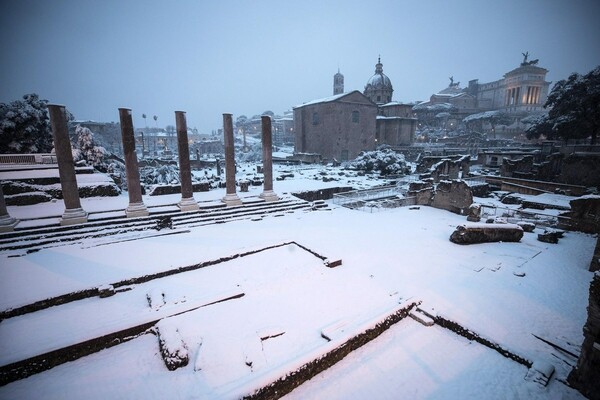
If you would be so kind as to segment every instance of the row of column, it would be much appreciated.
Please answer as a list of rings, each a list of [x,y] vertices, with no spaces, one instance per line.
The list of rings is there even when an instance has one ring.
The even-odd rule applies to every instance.
[[[67,125],[66,110],[64,106],[51,104],[48,106],[65,208],[61,221],[61,226],[87,222],[88,215],[81,206]],[[134,132],[131,109],[119,108],[120,120],[128,189],[129,203],[125,211],[127,217],[138,217],[150,215],[143,201],[142,197],[139,170],[135,146]],[[192,211],[200,209],[193,196],[186,117],[184,111],[175,111],[178,144],[179,164],[182,197],[178,205],[181,211]],[[235,154],[233,133],[232,114],[223,114],[226,170],[226,194],[221,200],[228,206],[241,205],[242,203],[236,192],[235,171]],[[272,143],[271,120],[270,116],[262,116],[262,136],[264,188],[259,197],[267,201],[277,201],[278,197],[273,190],[272,163]],[[0,232],[13,230],[19,221],[8,215],[2,189],[0,184]]]

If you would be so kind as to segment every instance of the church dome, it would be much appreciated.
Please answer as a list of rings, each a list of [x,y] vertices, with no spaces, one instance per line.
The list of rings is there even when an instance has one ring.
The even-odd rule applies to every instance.
[[[390,79],[385,74],[381,73],[377,73],[371,77],[368,81],[366,86],[372,86],[376,88],[383,87],[393,88]]]
[[[379,57],[376,67],[375,73],[367,82],[364,93],[370,100],[377,104],[384,104],[390,102],[392,98],[393,89],[391,81],[383,72],[382,64]]]

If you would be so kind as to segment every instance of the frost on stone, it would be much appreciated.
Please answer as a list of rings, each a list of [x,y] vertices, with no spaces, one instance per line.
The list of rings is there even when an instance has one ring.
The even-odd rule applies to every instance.
[[[555,370],[553,365],[545,361],[537,360],[533,364],[525,376],[525,380],[537,383],[546,387]]]
[[[189,360],[188,348],[177,328],[167,320],[160,320],[156,327],[160,350],[163,359],[167,368],[171,371],[173,371],[188,364]]]
[[[151,288],[146,295],[147,300],[149,305],[153,310],[157,310],[163,306],[165,305],[165,296],[162,290],[157,288]]]

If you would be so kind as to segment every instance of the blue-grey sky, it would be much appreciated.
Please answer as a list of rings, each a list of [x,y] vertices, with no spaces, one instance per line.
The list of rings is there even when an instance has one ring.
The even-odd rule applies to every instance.
[[[53,103],[64,104],[79,119],[118,121],[118,107],[132,108],[136,127],[144,127],[143,112],[149,116],[147,124],[154,127],[153,115],[158,115],[158,126],[174,125],[174,110],[187,110],[188,125],[207,133],[222,126],[222,112],[251,116],[271,109],[278,115],[294,106],[332,94],[333,75],[339,67],[345,78],[345,91],[362,90],[375,69],[378,54],[394,88],[393,100],[405,102],[423,100],[447,86],[451,75],[465,87],[471,78],[486,82],[499,79],[522,61],[522,52],[529,51],[531,59],[539,59],[539,65],[549,70],[547,79],[554,82],[574,72],[586,73],[600,63],[600,1],[596,0],[418,0],[338,1],[316,0],[221,1],[87,0],[3,0],[0,15],[0,102],[9,102],[33,91]]]

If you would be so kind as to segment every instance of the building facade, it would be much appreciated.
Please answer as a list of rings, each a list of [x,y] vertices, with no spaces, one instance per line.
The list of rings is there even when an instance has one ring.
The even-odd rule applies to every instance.
[[[411,145],[414,141],[415,133],[417,125],[417,119],[412,110],[413,104],[406,104],[395,102],[392,102],[379,106],[379,114],[376,121],[376,144],[388,144],[393,147],[398,146],[404,146]]]
[[[419,104],[417,108],[421,111],[421,115],[428,116],[423,112],[429,106],[442,103],[452,106],[452,117],[458,121],[469,115],[496,110],[504,112],[512,118],[514,126],[518,127],[521,119],[529,115],[543,112],[543,106],[546,101],[549,91],[550,82],[546,81],[547,69],[537,66],[538,60],[528,61],[528,53],[523,53],[524,58],[520,66],[504,74],[503,78],[492,82],[480,83],[477,78],[469,81],[467,88],[460,88],[460,82],[454,83],[452,77],[448,87],[438,93],[431,96],[428,102]]]
[[[348,93],[343,93],[343,75],[338,71],[334,76],[333,88],[334,96],[309,102],[294,108],[294,118],[295,152],[320,154],[323,159],[345,161],[354,159],[363,151],[371,151],[380,145],[405,146],[413,143],[417,124],[417,120],[412,109],[414,104],[405,104],[392,101],[393,89],[391,81],[384,73],[380,57],[376,65],[375,74],[368,80],[363,93],[356,90]]]
[[[375,150],[376,144],[376,120],[379,108],[365,95],[356,90],[351,92],[309,102],[294,108],[295,153],[319,153],[324,159],[346,161],[356,158],[361,151]]]

